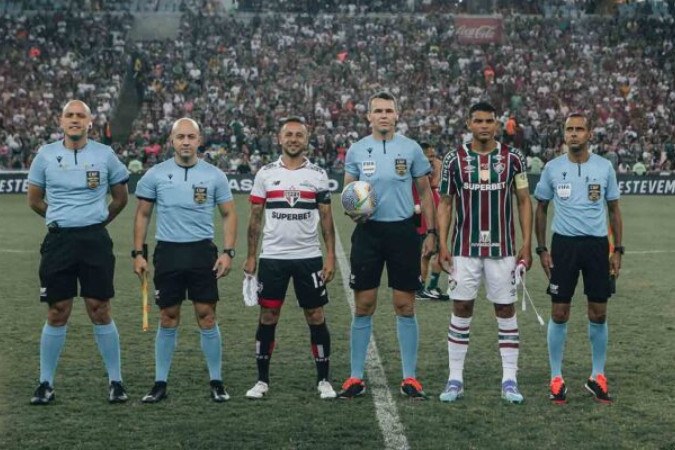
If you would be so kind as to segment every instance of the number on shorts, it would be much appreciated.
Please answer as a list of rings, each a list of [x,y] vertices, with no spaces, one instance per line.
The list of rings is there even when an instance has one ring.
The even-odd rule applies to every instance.
[[[322,275],[322,270],[318,271],[311,274],[314,285],[317,289],[325,285],[324,284],[324,283]]]

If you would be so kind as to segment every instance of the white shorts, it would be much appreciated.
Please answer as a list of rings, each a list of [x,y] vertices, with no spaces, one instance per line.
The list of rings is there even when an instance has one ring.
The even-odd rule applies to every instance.
[[[470,301],[476,299],[480,283],[484,276],[488,301],[498,304],[513,304],[517,300],[514,274],[515,264],[515,256],[497,258],[463,257],[455,256],[453,260],[453,267],[451,276],[455,283],[451,283],[448,293],[451,299],[456,300]]]

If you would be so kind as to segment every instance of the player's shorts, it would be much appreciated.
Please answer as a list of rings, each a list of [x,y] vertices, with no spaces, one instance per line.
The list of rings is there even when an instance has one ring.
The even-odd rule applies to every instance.
[[[553,265],[551,272],[551,277],[547,291],[551,297],[553,303],[570,303],[575,291],[580,271],[583,277],[584,285],[584,293],[589,300],[600,303],[606,302],[611,296],[611,288],[609,276],[609,243],[607,237],[594,237],[590,236],[572,237],[554,234],[552,239],[551,254]]]
[[[258,301],[261,306],[269,308],[280,308],[284,302],[289,282],[292,277],[298,305],[304,309],[311,309],[321,307],[328,303],[327,290],[322,278],[323,262],[321,256],[312,258],[294,259],[289,260],[281,259],[260,258],[258,266],[258,281],[261,287]]]
[[[201,303],[216,303],[219,299],[217,280],[213,269],[218,257],[218,250],[215,244],[209,239],[195,242],[179,243],[158,241],[153,255],[155,295],[155,302],[160,308],[164,308],[176,305],[187,299]]]
[[[419,236],[416,231],[413,218],[394,222],[386,222],[368,221],[362,224],[357,224],[351,238],[351,249],[350,262],[351,266],[350,287],[355,290],[366,290],[379,287],[383,269],[386,262],[389,283],[389,287],[402,291],[416,291],[422,287],[420,271],[420,263],[421,251],[419,243]]]
[[[514,274],[515,264],[515,257],[511,256],[496,258],[464,257],[456,256],[453,259],[453,268],[451,277],[456,283],[453,289],[448,290],[449,297],[454,300],[470,301],[476,299],[481,280],[485,280],[487,299],[496,304],[513,304],[517,300]]]
[[[39,270],[39,275],[41,284],[40,295],[41,301],[51,304],[55,302],[72,298],[78,295],[78,280],[80,285],[80,296],[101,300],[108,300],[115,296],[113,283],[115,264],[115,258],[113,254],[113,243],[103,223],[82,227],[62,228],[54,227],[50,228],[40,247],[41,258]]]

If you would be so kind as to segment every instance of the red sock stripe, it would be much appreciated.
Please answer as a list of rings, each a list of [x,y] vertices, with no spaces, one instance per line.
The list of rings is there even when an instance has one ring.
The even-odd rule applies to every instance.
[[[467,345],[468,347],[468,340],[466,341],[461,341],[450,338],[448,338],[448,342],[450,342],[461,345]]]
[[[450,327],[458,331],[466,332],[467,331],[470,329],[470,326],[462,327],[456,325],[451,322]]]
[[[518,343],[514,343],[508,342],[510,343],[504,342],[505,343],[500,342],[499,344],[499,348],[519,348],[519,344]]]
[[[499,329],[499,332],[502,333],[518,333],[519,331],[519,329],[517,328],[513,329]]]
[[[260,298],[259,301],[259,305],[263,307],[268,308],[274,309],[279,308],[283,305],[283,301],[278,299],[270,299]]]

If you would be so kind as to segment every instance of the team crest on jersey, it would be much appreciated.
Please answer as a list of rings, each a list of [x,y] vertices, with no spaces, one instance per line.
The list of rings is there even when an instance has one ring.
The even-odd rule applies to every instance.
[[[361,170],[363,174],[367,176],[371,176],[375,173],[376,169],[376,162],[371,160],[367,160],[369,161],[363,161],[361,164]]]
[[[404,158],[396,158],[395,161],[395,170],[397,175],[402,176],[406,174],[407,170],[407,160]]]
[[[501,174],[504,170],[505,168],[505,164],[501,162],[499,162],[492,165],[493,169],[497,174]]]
[[[588,199],[593,202],[595,202],[599,200],[601,196],[601,188],[600,184],[589,184],[588,187]]]
[[[198,204],[202,204],[206,202],[207,198],[207,187],[193,186],[193,195],[194,201]]]
[[[100,172],[98,171],[88,171],[86,172],[87,182],[87,187],[90,189],[95,189],[99,187],[100,183]]]
[[[294,207],[297,202],[300,198],[300,191],[298,190],[288,190],[284,191],[284,196],[286,200],[291,207]]]

